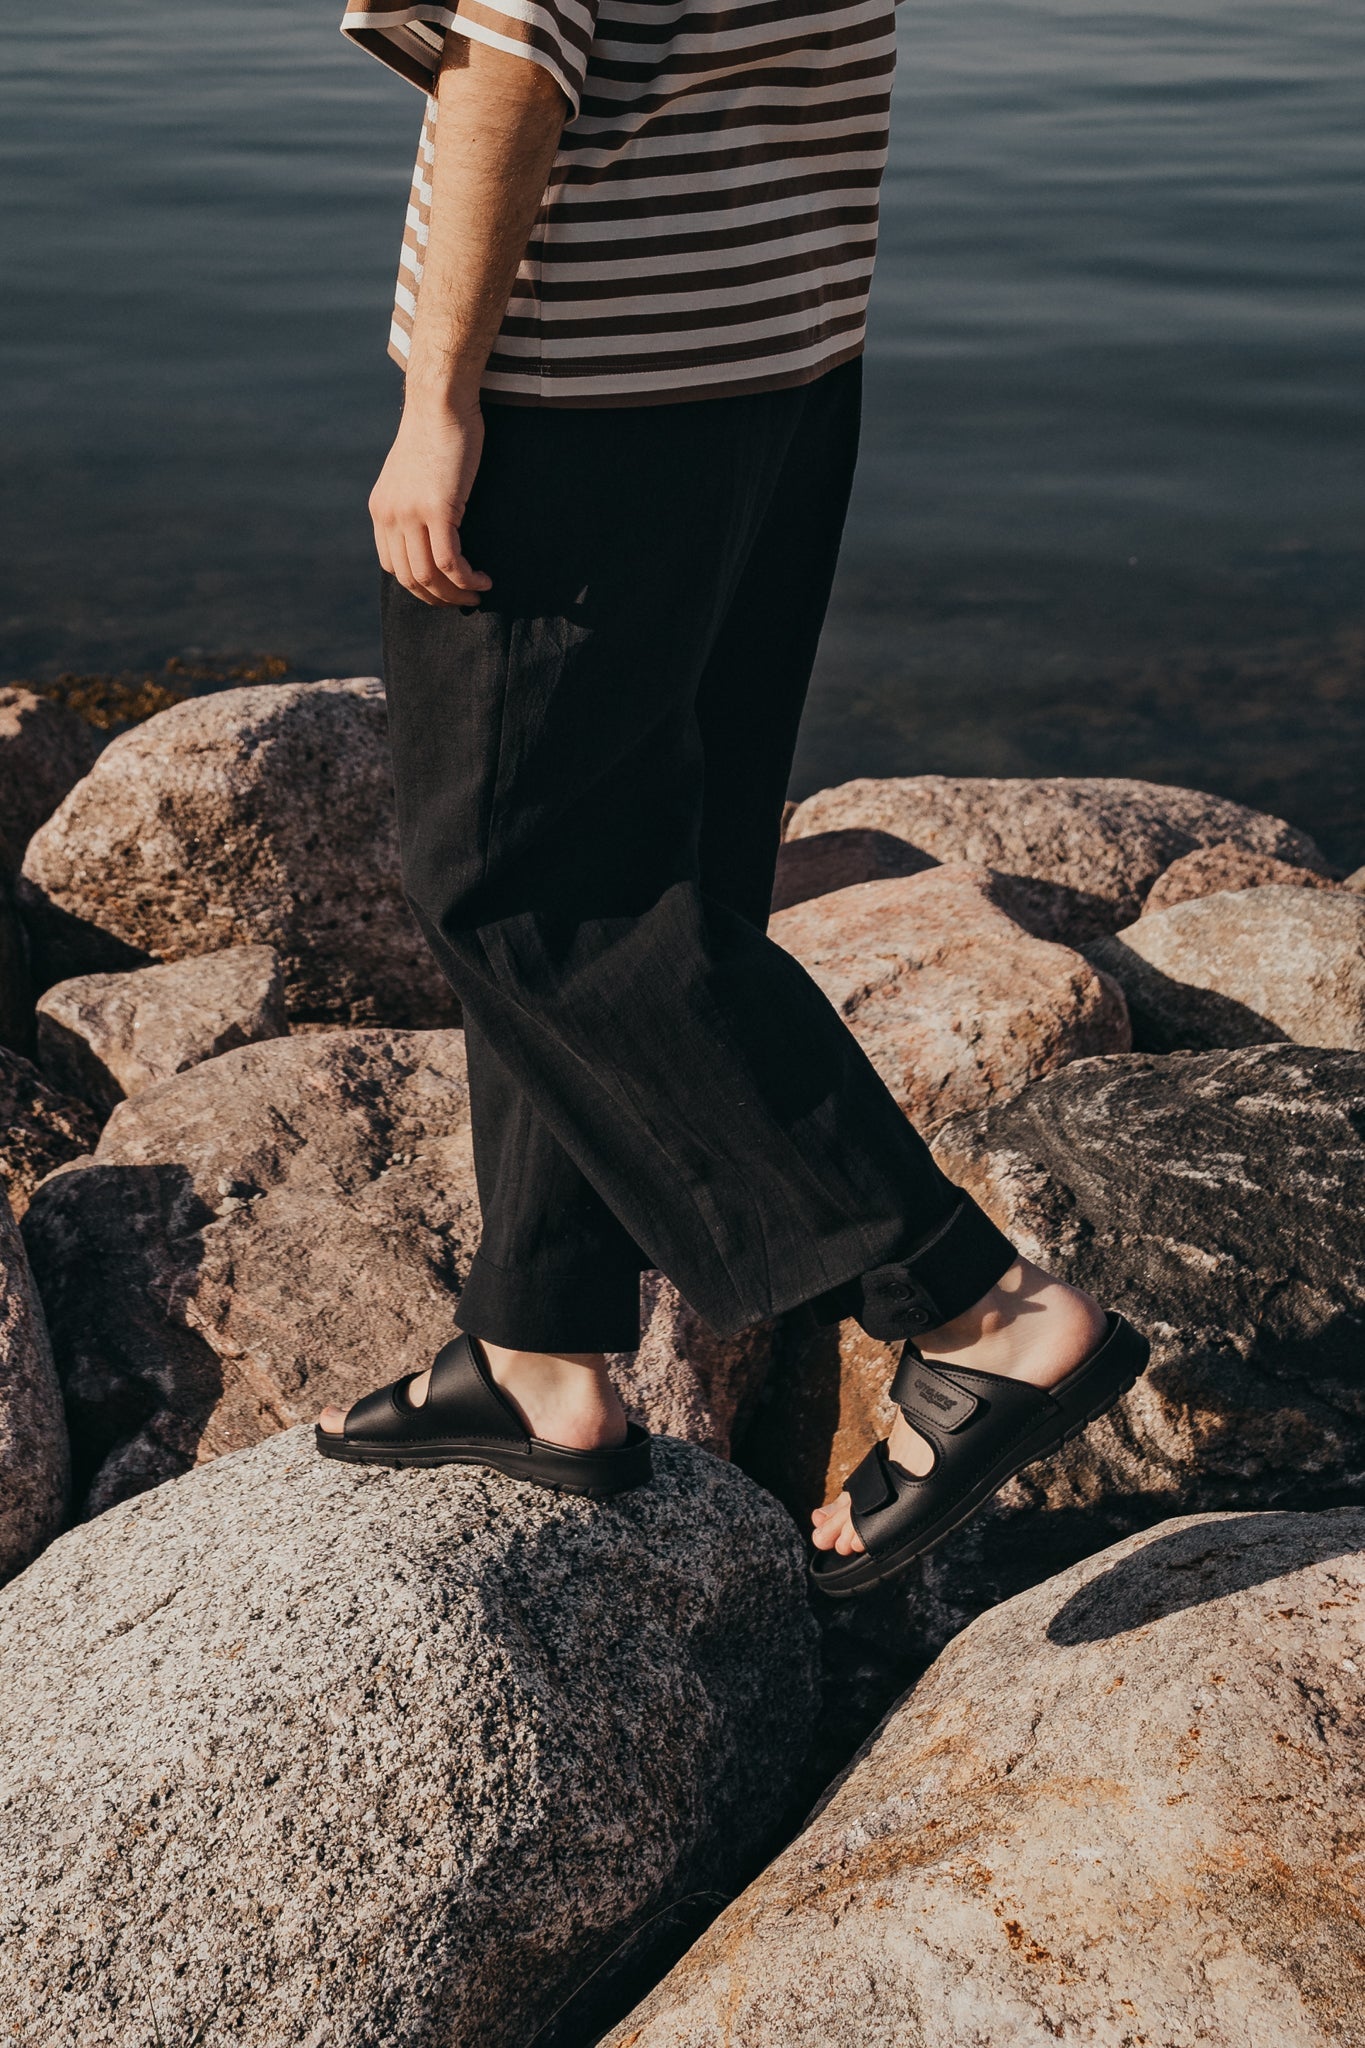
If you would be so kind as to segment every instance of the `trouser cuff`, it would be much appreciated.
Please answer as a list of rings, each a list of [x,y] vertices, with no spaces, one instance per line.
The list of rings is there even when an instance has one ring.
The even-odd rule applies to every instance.
[[[902,1258],[871,1269],[813,1304],[823,1321],[854,1317],[871,1337],[883,1341],[909,1340],[956,1317],[992,1288],[1019,1256],[1016,1248],[969,1196],[962,1195],[948,1218]]]
[[[463,1332],[508,1349],[555,1353],[632,1351],[640,1342],[640,1265],[616,1267],[594,1257],[570,1266],[503,1269],[476,1253],[458,1303],[457,1320]]]

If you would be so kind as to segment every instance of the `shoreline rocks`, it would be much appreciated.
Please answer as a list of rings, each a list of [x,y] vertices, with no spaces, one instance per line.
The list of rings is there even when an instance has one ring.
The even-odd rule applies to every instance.
[[[50,1086],[30,1061],[0,1045],[0,1171],[16,1220],[23,1216],[40,1181],[52,1171],[92,1151],[99,1137],[99,1120],[87,1104]]]
[[[996,869],[1014,884],[1009,913],[1038,936],[1075,945],[1135,921],[1147,891],[1174,861],[1202,846],[1219,845],[1268,856],[1325,874],[1329,866],[1309,836],[1281,820],[1204,792],[1124,778],[981,778],[929,775],[905,778],[859,779],[816,793],[798,805],[787,827],[788,842],[837,830],[888,833],[938,861],[965,861]]]
[[[63,1406],[42,1310],[8,1201],[0,1191],[0,1584],[22,1570],[63,1527],[69,1501],[69,1450]]]
[[[50,1082],[107,1114],[122,1100],[221,1053],[287,1033],[280,961],[270,946],[245,946],[122,974],[90,975],[53,985],[37,1004],[37,1058]]]
[[[88,772],[101,749],[101,738],[88,723],[67,707],[20,685],[0,686],[0,845],[5,849],[6,863],[17,867],[27,842],[80,778]]]
[[[986,869],[955,862],[916,875],[851,886],[780,912],[770,920],[769,935],[802,963],[845,1020],[907,1116],[927,1132],[955,1113],[976,1107],[1080,1056],[1129,1048],[1131,1037],[1123,997],[1076,952],[1029,935],[999,906],[994,876]]]
[[[1133,1538],[983,1616],[960,1636],[878,1730],[799,1835],[605,2042],[602,2048],[830,2048],[938,2048],[1059,2038],[1123,2048],[1140,2041],[1208,2043],[1208,2048],[1328,2048],[1360,2038],[1358,1992],[1365,1956],[1356,1874],[1365,1849],[1365,1749],[1361,1746],[1360,1673],[1365,1667],[1365,1510],[1189,1518]]]
[[[408,910],[402,894],[382,684],[375,677],[244,687],[178,704],[114,739],[29,844],[20,884],[20,904],[32,935],[42,985],[89,972],[119,971],[255,943],[274,946],[281,957],[290,1019],[428,1027],[458,1022],[458,1008]]]
[[[814,1629],[805,1604],[799,1546],[782,1511],[736,1470],[689,1446],[660,1442],[653,1485],[599,1504],[462,1468],[392,1474],[323,1461],[300,1429],[181,1478],[66,1534],[0,1596],[0,2019],[8,2032],[54,2018],[81,2041],[123,2040],[131,2014],[140,2041],[150,1998],[166,2041],[225,2038],[248,2048],[325,2041],[334,2048],[518,2048],[650,1914],[698,1888],[742,1882],[781,1814],[814,1712]]]

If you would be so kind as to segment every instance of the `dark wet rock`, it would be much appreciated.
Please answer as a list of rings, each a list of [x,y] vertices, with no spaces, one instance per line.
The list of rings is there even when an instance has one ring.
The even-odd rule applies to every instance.
[[[1326,874],[1330,869],[1310,837],[1284,821],[1201,791],[1120,778],[962,778],[928,775],[908,778],[860,779],[817,793],[799,805],[787,827],[788,843],[812,835],[853,829],[893,835],[938,861],[968,861],[998,870],[1015,884],[1009,914],[1040,937],[1076,944],[1100,933],[1111,933],[1136,919],[1147,891],[1172,862],[1199,847],[1220,844],[1281,859]]]
[[[152,2011],[166,2043],[230,2040],[244,2048],[523,2048],[592,1971],[669,1900],[744,1881],[769,1841],[808,1735],[814,1706],[814,1647],[798,1545],[781,1509],[734,1468],[680,1443],[659,1444],[653,1485],[599,1504],[463,1468],[399,1474],[323,1462],[303,1429],[209,1465],[66,1534],[0,1598],[0,2022],[14,2040],[150,2041]]]
[[[38,1183],[54,1169],[92,1151],[99,1136],[99,1120],[86,1104],[51,1087],[29,1060],[0,1045],[0,1167],[15,1217],[22,1216]]]
[[[1141,919],[1115,936],[1091,942],[1086,955],[1123,988],[1133,1020],[1135,1043],[1143,1049],[1161,1051],[1243,1045],[1288,1040],[1301,1044],[1365,1050],[1365,899],[1345,890],[1322,891],[1275,884],[1202,896]]]
[[[0,1191],[0,1583],[22,1569],[62,1527],[68,1505],[69,1461],[66,1426],[44,1318],[10,1206]]]
[[[1365,1760],[1360,1713],[1365,1651],[1365,1512],[1192,1517],[1130,1539],[983,1617],[951,1644],[784,1853],[760,1875],[603,2047],[925,2048],[1063,2039],[1105,2045],[1197,2042],[1212,2048],[1335,2048],[1362,2040],[1359,1994],[1365,1947],[1355,1874],[1365,1856]]]
[[[21,904],[35,941],[43,984],[89,972],[117,971],[255,944],[273,945],[282,960],[289,1016],[336,1023],[434,1025],[456,1021],[458,1010],[402,897],[382,685],[374,677],[248,687],[185,701],[119,736],[29,845],[21,885]]]
[[[107,1113],[121,1100],[223,1052],[285,1034],[287,1027],[279,957],[270,946],[245,946],[121,974],[91,975],[56,984],[45,992],[38,1004],[37,1041],[39,1064],[52,1083]]]

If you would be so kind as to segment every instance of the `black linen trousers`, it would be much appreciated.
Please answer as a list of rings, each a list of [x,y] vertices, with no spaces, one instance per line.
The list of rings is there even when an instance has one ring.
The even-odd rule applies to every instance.
[[[856,359],[799,388],[647,407],[486,407],[486,445],[461,531],[466,558],[493,578],[478,610],[432,608],[384,577],[385,664],[404,882],[409,901],[465,1012],[482,1239],[457,1311],[461,1328],[502,1346],[558,1353],[625,1350],[639,1343],[639,1272],[654,1265],[722,1335],[804,1302],[858,1316],[874,1336],[913,1335],[975,1302],[1013,1261],[1013,1247],[940,1171],[834,1009],[801,967],[764,934],[797,729],[835,566],[857,447],[861,365]]]

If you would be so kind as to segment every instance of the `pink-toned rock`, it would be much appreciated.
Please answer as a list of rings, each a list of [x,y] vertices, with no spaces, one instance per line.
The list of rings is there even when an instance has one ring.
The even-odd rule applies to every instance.
[[[116,738],[28,846],[19,896],[37,951],[43,984],[88,972],[116,971],[254,944],[272,945],[281,957],[289,1017],[336,1023],[434,1025],[456,1021],[459,1010],[408,910],[402,894],[382,684],[375,678],[243,687],[177,704]]]
[[[246,946],[126,973],[85,976],[57,984],[45,992],[38,1004],[37,1042],[39,1063],[51,1083],[107,1112],[121,1100],[223,1052],[283,1035],[287,1029],[280,961],[272,947]]]
[[[94,762],[100,746],[100,735],[70,708],[18,685],[0,687],[0,845],[16,866],[28,840]]]
[[[1230,1047],[1286,1040],[1303,1045],[1365,1050],[1365,899],[1351,892],[1271,885],[1195,898],[1142,918],[1116,936],[1093,941],[1088,956],[1122,985],[1132,1014],[1136,1042],[1144,1051]]]
[[[771,937],[798,958],[840,1012],[912,1122],[929,1131],[958,1111],[977,1107],[1081,1056],[1128,1049],[1131,1041],[1123,999],[1079,954],[1025,933],[997,904],[994,877],[984,869],[956,863],[907,878],[859,884],[782,911],[770,922]]]
[[[93,1150],[99,1136],[99,1120],[85,1103],[52,1088],[29,1060],[0,1045],[0,1168],[15,1217],[22,1217],[37,1184],[55,1168]]]
[[[1142,905],[1143,918],[1187,901],[1217,893],[1270,885],[1331,889],[1340,886],[1328,875],[1223,841],[1195,851],[1178,859],[1158,877]]]
[[[730,1456],[732,1436],[748,1417],[771,1365],[776,1326],[765,1322],[728,1339],[718,1336],[660,1273],[647,1273],[642,1282],[642,1337],[638,1351],[609,1356],[610,1369],[630,1415],[654,1431],[694,1443],[725,1459]]]
[[[932,775],[908,778],[860,779],[817,793],[799,805],[787,827],[788,840],[855,828],[893,834],[940,862],[969,861],[998,870],[1017,884],[1006,903],[1011,915],[1040,936],[1075,943],[1133,922],[1151,885],[1173,861],[1201,846],[1224,843],[1327,873],[1328,865],[1309,836],[1278,819],[1204,792],[1122,778],[958,778]]]
[[[92,1512],[224,1452],[237,1450],[424,1365],[458,1325],[458,1299],[479,1234],[462,1033],[372,1030],[296,1034],[224,1053],[126,1100],[114,1111],[93,1155],[45,1182],[25,1220],[25,1237],[45,1304],[71,1422],[77,1485]],[[723,1451],[766,1366],[772,1333],[762,1329],[722,1343],[655,1275],[646,1283],[647,1330],[639,1353],[615,1361],[627,1402],[646,1425]]]
[[[779,850],[771,909],[776,912],[833,891],[868,881],[891,879],[922,872],[939,864],[932,858],[890,833],[850,828],[786,840]]]
[[[0,1583],[22,1570],[63,1525],[68,1501],[69,1461],[66,1425],[45,1322],[10,1206],[0,1191]]]

